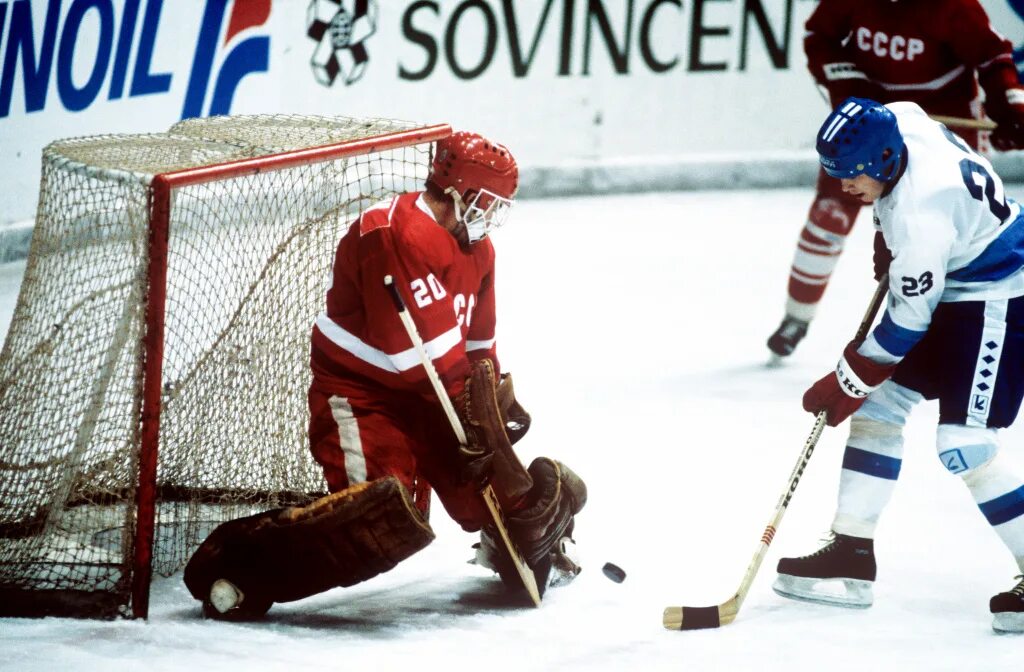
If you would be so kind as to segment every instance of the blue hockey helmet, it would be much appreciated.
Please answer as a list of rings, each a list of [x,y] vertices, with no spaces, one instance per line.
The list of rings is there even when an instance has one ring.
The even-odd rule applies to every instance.
[[[864,173],[878,181],[887,182],[895,177],[904,142],[894,114],[882,104],[870,99],[850,97],[843,101],[827,118],[818,133],[816,147],[820,163],[828,175],[837,178],[853,178]]]

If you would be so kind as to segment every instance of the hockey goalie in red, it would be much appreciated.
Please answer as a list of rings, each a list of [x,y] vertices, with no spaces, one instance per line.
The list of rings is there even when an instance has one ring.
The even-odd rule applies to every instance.
[[[806,23],[804,46],[810,71],[816,82],[827,89],[832,108],[849,96],[865,97],[883,103],[902,101],[917,102],[928,114],[974,119],[982,116],[978,84],[985,93],[984,111],[998,126],[991,136],[992,146],[1003,151],[1024,148],[1024,92],[1013,63],[1011,43],[994,30],[978,0],[822,0]],[[814,200],[798,240],[791,268],[783,321],[766,342],[775,358],[789,356],[806,334],[862,204],[842,192],[838,182],[819,172]],[[978,150],[978,131],[965,128],[952,128],[974,148]],[[875,255],[882,258],[889,253],[879,233],[875,235]]]
[[[509,150],[474,133],[459,132],[438,143],[424,192],[402,194],[368,208],[338,243],[325,309],[312,329],[309,442],[332,494],[305,507],[281,509],[226,523],[212,532],[186,567],[185,582],[208,616],[227,620],[260,617],[275,602],[292,601],[339,586],[350,586],[380,574],[429,544],[434,535],[429,523],[430,492],[435,491],[448,514],[468,532],[481,531],[476,561],[498,573],[510,589],[523,590],[523,583],[502,544],[480,492],[489,483],[504,507],[508,531],[543,591],[546,586],[570,580],[580,571],[573,558],[574,518],[586,501],[585,483],[561,462],[540,456],[526,470],[512,452],[512,445],[526,433],[531,419],[515,398],[510,375],[501,373],[496,352],[494,272],[495,251],[487,234],[507,220],[518,186],[518,167]],[[467,437],[460,444],[384,282],[385,276],[392,276]]]

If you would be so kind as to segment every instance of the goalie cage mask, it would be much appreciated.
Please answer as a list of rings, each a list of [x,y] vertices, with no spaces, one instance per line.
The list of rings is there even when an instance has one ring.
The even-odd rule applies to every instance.
[[[843,101],[827,118],[818,133],[816,147],[820,163],[827,174],[838,179],[854,178],[862,174],[883,182],[888,182],[895,177],[904,143],[895,115],[885,106],[870,99],[850,97]]]
[[[506,222],[518,188],[518,167],[513,156],[505,146],[490,141],[477,133],[457,132],[438,143],[428,180],[454,199],[457,218],[466,228],[470,244],[478,241]]]

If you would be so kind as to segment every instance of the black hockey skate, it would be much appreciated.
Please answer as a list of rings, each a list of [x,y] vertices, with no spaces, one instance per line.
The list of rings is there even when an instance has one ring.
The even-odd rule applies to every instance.
[[[780,358],[789,356],[800,342],[806,335],[809,322],[786,316],[779,327],[768,339],[767,346],[776,357]]]
[[[990,599],[990,610],[993,615],[993,629],[998,632],[1007,632],[1020,633],[1024,632],[1024,575],[1014,577],[1019,580],[1016,586],[1006,592],[999,593]]]
[[[803,557],[781,559],[777,566],[778,576],[773,586],[774,591],[784,597],[844,607],[863,608],[871,606],[873,600],[872,585],[876,577],[876,565],[873,549],[873,540],[839,534],[834,534],[825,546],[814,553]]]

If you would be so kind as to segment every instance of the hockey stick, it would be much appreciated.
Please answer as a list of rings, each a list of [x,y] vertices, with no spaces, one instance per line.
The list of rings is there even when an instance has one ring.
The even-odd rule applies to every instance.
[[[666,629],[677,630],[689,630],[715,628],[731,623],[735,618],[750,588],[791,500],[799,482],[826,424],[826,411],[821,411],[816,415],[815,423],[776,507],[772,518],[763,533],[758,548],[751,561],[736,593],[721,605],[705,607],[666,607],[663,613],[663,624]],[[857,332],[855,340],[862,340],[867,334],[884,299],[888,286],[888,276],[884,275],[880,280]]]
[[[386,275],[383,281],[390,293],[403,325],[420,358],[421,362],[455,434],[457,439],[462,446],[467,444],[466,434],[449,397],[441,382],[438,374],[425,350],[423,342],[391,275]],[[534,605],[538,607],[542,601],[534,574],[509,534],[501,507],[492,485],[488,482],[481,491],[481,496],[490,513],[495,527]]]
[[[996,122],[986,119],[976,119],[937,115],[929,115],[930,118],[951,128],[959,128],[986,131],[996,130],[997,126]]]
[[[932,115],[927,115],[933,120],[943,124],[950,128],[961,128],[985,131],[991,131],[997,129],[997,124],[991,120],[985,119],[978,119],[939,115]],[[831,108],[831,102],[826,88],[818,84],[816,88],[826,104]]]

